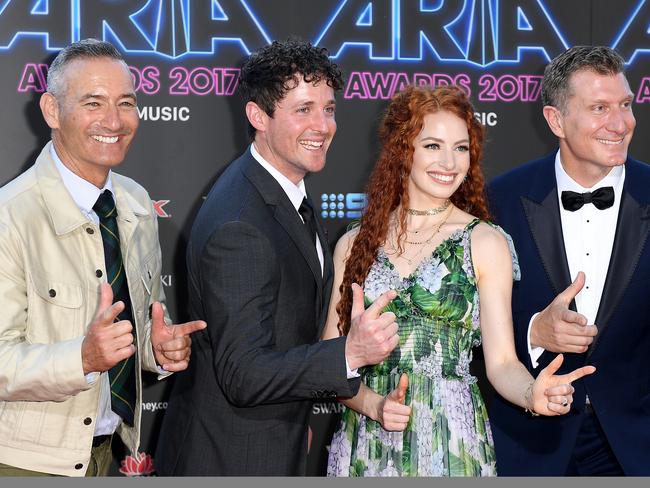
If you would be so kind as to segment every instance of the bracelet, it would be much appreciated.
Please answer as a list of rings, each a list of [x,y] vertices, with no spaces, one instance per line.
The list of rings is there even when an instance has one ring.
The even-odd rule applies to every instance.
[[[525,412],[530,414],[533,417],[537,417],[541,415],[539,413],[535,412],[534,407],[532,395],[532,390],[534,381],[529,383],[524,395],[525,404],[529,406],[524,408]]]

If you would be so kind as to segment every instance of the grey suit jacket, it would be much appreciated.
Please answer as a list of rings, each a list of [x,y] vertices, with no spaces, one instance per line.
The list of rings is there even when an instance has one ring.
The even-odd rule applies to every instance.
[[[315,249],[297,212],[280,186],[247,151],[228,168],[215,184],[194,223],[188,249],[190,306],[192,317],[207,320],[208,328],[193,337],[191,366],[185,373],[178,375],[165,417],[156,455],[156,469],[163,475],[303,475],[306,469],[307,431],[311,399],[355,395],[360,381],[346,379],[345,338],[318,342],[326,317],[333,277],[332,260],[320,222],[317,229],[326,255],[323,276]]]

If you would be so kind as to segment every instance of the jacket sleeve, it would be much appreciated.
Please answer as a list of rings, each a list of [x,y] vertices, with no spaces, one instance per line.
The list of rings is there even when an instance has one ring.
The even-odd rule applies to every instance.
[[[277,351],[274,346],[274,330],[283,326],[275,323],[274,311],[280,278],[274,250],[267,238],[253,226],[240,222],[231,222],[224,225],[212,235],[198,257],[197,263],[202,304],[208,326],[207,331],[213,351],[214,369],[217,380],[230,402],[240,407],[287,402],[318,397],[353,396],[359,388],[359,380],[347,380],[345,360],[345,337],[298,346],[285,351]]]
[[[27,339],[27,327],[29,315],[26,275],[23,265],[22,247],[18,236],[13,232],[11,226],[0,222],[0,307],[2,314],[0,321],[0,401],[63,401],[94,385],[87,381],[83,371],[81,356],[81,346],[84,336],[54,343],[30,343]],[[47,324],[33,324],[39,327],[47,327]]]

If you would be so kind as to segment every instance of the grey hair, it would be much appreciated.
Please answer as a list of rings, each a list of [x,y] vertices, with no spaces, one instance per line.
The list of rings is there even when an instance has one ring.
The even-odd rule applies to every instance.
[[[60,51],[51,64],[48,71],[47,80],[47,91],[57,98],[63,95],[65,88],[62,84],[63,74],[67,65],[73,61],[78,59],[107,58],[125,62],[121,54],[111,43],[91,38],[88,38],[71,44]]]
[[[550,105],[559,109],[562,113],[566,113],[568,99],[572,96],[570,84],[570,77],[578,71],[589,70],[601,75],[616,75],[625,71],[625,60],[614,50],[605,46],[574,46],[552,60],[545,69],[542,84],[541,97],[544,106]]]

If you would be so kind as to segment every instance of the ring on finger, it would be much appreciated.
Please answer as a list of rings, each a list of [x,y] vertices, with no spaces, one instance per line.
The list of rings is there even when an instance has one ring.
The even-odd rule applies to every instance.
[[[565,396],[562,403],[563,408],[564,407],[568,406],[568,402],[569,403],[567,398]]]

